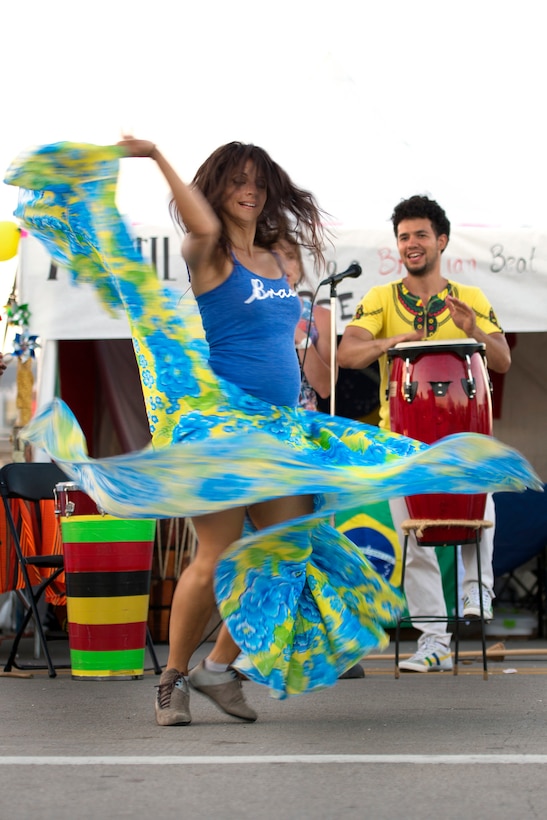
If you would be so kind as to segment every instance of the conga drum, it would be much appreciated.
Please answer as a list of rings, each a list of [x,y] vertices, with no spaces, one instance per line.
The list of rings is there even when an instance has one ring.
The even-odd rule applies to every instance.
[[[485,345],[472,339],[400,343],[388,351],[388,363],[390,370],[388,393],[391,427],[393,431],[429,444],[456,433],[469,432],[492,435],[492,416],[491,387],[485,362]],[[417,519],[483,519],[487,495],[426,494],[406,497],[410,517]],[[448,528],[427,528],[427,535],[418,540],[423,546],[448,542],[475,543],[475,530],[452,527]]]
[[[92,499],[73,482],[60,482],[54,489],[56,512],[60,519],[65,566],[68,629],[72,676],[76,679],[124,680],[143,678],[151,573],[156,521],[148,519],[123,519],[103,514]]]

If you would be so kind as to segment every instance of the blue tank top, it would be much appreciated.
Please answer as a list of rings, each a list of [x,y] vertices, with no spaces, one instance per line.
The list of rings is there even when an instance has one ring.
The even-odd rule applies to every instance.
[[[297,406],[300,387],[300,368],[294,345],[295,329],[301,313],[300,300],[285,278],[275,279],[263,278],[249,270],[233,256],[234,268],[229,277],[216,288],[197,297],[197,301],[210,351],[209,363],[217,375],[235,384],[246,392],[270,404]]]

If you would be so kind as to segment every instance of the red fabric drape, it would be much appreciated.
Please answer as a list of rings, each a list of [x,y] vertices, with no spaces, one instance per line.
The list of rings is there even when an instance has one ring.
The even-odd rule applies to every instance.
[[[138,369],[132,342],[128,339],[99,339],[95,340],[61,340],[58,345],[59,355],[59,395],[68,405],[78,420],[86,440],[89,454],[95,458],[108,457],[143,448],[150,442],[150,435]]]

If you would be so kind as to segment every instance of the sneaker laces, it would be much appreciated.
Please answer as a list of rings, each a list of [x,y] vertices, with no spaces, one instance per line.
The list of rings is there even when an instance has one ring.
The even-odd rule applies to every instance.
[[[157,692],[157,698],[158,704],[161,709],[165,709],[170,707],[172,693],[177,683],[181,680],[183,680],[183,675],[176,670],[168,670],[161,676],[168,679],[156,686]]]
[[[424,658],[434,653],[441,654],[445,654],[449,652],[449,649],[443,645],[438,643],[436,637],[427,637],[414,655],[423,658]]]
[[[239,688],[242,688],[242,680],[240,676],[237,671],[233,667],[229,666],[228,669],[232,676],[232,679],[237,682]]]
[[[480,606],[480,590],[478,585],[471,586],[466,595],[468,602],[473,606]],[[483,601],[484,599],[484,590],[483,592]]]
[[[486,608],[490,606],[492,601],[492,595],[488,588],[484,584],[480,586],[477,584],[473,584],[469,589],[465,596],[465,598],[469,603],[472,606],[480,607],[480,598],[481,594],[484,607]]]

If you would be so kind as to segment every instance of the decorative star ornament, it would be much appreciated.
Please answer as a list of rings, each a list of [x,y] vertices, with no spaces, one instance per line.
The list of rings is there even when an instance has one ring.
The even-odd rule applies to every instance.
[[[14,299],[10,298],[5,307],[7,323],[10,325],[23,326],[28,326],[30,322],[30,310],[27,303],[19,305]]]
[[[35,358],[35,351],[40,348],[40,344],[38,342],[38,336],[29,334],[27,330],[22,332],[15,334],[13,345],[13,355],[24,362],[31,358]]]

